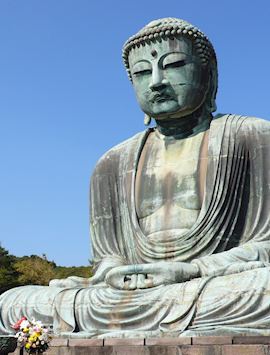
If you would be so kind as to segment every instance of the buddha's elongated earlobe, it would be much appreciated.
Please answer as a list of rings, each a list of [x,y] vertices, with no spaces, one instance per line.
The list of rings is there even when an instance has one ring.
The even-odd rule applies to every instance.
[[[216,101],[216,95],[218,87],[218,73],[216,63],[213,63],[213,61],[211,61],[210,64],[209,82],[209,86],[208,93],[206,99],[206,107],[208,112],[211,113],[215,112],[217,110]]]
[[[151,117],[149,115],[145,114],[144,119],[144,125],[147,126],[151,123]]]

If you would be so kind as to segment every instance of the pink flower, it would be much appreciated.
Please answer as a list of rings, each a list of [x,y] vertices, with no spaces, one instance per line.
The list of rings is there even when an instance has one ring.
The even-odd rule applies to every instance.
[[[23,316],[23,317],[12,326],[13,329],[17,331],[18,330],[20,329],[20,326],[22,322],[27,320],[27,318]]]

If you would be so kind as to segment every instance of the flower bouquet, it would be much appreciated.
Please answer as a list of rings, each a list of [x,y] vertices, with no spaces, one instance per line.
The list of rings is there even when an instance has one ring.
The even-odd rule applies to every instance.
[[[17,331],[16,336],[18,340],[18,344],[23,348],[30,354],[39,354],[45,352],[49,348],[49,344],[51,337],[48,330],[41,322],[34,319],[30,321],[25,317],[22,318],[12,327]]]

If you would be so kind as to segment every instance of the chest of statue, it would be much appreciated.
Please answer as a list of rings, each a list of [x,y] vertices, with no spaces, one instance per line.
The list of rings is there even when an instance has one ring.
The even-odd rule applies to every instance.
[[[158,230],[163,230],[167,224],[172,228],[189,228],[196,220],[201,207],[199,172],[200,168],[201,149],[204,133],[200,133],[195,136],[184,139],[177,140],[172,137],[168,138],[160,135],[155,130],[149,136],[142,151],[139,161],[136,179],[136,206],[137,214],[141,224],[148,233]]]

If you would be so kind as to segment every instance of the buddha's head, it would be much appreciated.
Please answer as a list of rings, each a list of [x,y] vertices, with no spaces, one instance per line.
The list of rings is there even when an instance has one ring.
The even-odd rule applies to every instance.
[[[133,84],[138,102],[142,110],[148,115],[159,120],[184,117],[204,108],[209,114],[216,110],[215,100],[217,88],[217,65],[215,52],[212,45],[206,36],[199,30],[188,22],[174,18],[164,18],[150,23],[129,39],[125,44],[123,50],[123,58],[129,77]]]

